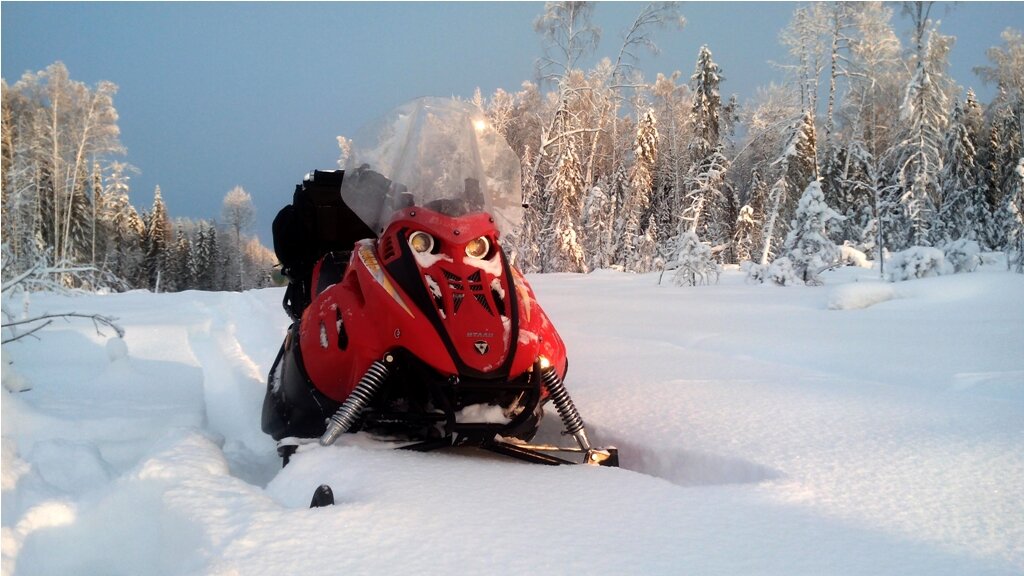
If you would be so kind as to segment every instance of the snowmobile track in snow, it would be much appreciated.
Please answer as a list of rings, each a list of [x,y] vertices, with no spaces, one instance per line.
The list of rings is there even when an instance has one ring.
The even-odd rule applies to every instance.
[[[772,480],[783,476],[780,472],[753,462],[739,458],[692,450],[681,449],[659,450],[620,440],[607,442],[619,449],[621,468],[650,476],[661,478],[677,485],[685,487],[756,483]]]

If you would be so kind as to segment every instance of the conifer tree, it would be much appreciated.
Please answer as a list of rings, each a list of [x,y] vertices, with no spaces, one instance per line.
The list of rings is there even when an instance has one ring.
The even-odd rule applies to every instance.
[[[944,147],[945,162],[939,176],[942,194],[942,203],[939,211],[940,235],[935,238],[941,245],[958,239],[979,240],[984,236],[984,225],[987,218],[985,200],[977,180],[978,173],[975,144],[965,123],[962,105],[957,101],[954,106]]]
[[[992,121],[987,123],[985,135],[979,142],[977,156],[979,186],[985,199],[987,218],[982,235],[981,244],[991,249],[999,249],[1004,245],[1005,241],[1004,231],[998,222],[1002,196],[999,182],[1000,164],[1000,156],[1004,147],[999,123],[993,117]]]
[[[162,198],[160,187],[156,185],[152,210],[146,218],[145,235],[145,267],[147,286],[156,291],[161,291],[160,281],[166,275],[170,249],[172,245],[172,233],[166,207]]]
[[[644,273],[653,270],[657,265],[659,259],[657,222],[652,214],[648,219],[644,233],[640,236],[633,253],[631,259],[627,264],[627,268],[636,272]]]
[[[726,173],[730,164],[725,156],[721,133],[722,127],[722,105],[719,90],[722,79],[720,67],[712,60],[712,55],[707,46],[702,46],[691,82],[693,93],[692,114],[694,131],[690,146],[692,164],[685,180],[686,195],[681,211],[681,223],[685,222],[688,230],[697,233],[715,244],[726,244],[731,240],[737,207],[726,182]]]
[[[604,186],[604,178],[598,184],[592,187],[585,203],[582,221],[582,228],[585,232],[585,238],[584,248],[589,260],[589,266],[591,270],[606,268],[611,265],[614,252],[614,227],[616,207],[614,197],[605,193]]]
[[[555,174],[548,187],[548,193],[552,200],[553,210],[545,248],[545,271],[574,272],[587,272],[586,257],[580,242],[579,227],[579,219],[583,178],[574,143],[571,139],[563,152]]]
[[[1016,192],[1018,183],[1017,167],[1024,154],[1024,76],[1024,34],[1019,30],[1008,28],[1001,35],[1003,45],[990,48],[986,54],[992,66],[980,66],[975,69],[985,83],[995,85],[998,90],[990,108],[992,142],[988,152],[990,156],[986,165],[990,173],[989,207],[995,212],[998,208],[1000,215],[992,225],[993,247],[1000,247],[1008,240],[1005,236],[1006,207],[1013,202],[1008,199]]]
[[[625,265],[636,261],[634,252],[643,233],[641,226],[648,216],[653,185],[653,172],[657,158],[658,131],[653,110],[648,108],[638,124],[636,133],[634,165],[630,174],[627,195],[623,204],[618,226],[621,242],[616,260]]]
[[[205,221],[200,223],[198,241],[195,274],[197,278],[198,287],[203,290],[221,290],[223,287],[220,277],[217,257],[219,252],[217,233],[216,227]]]
[[[683,180],[689,163],[687,147],[688,140],[687,135],[692,132],[690,110],[691,100],[688,94],[689,89],[687,85],[676,86],[675,82],[681,74],[677,71],[669,77],[659,73],[652,90],[655,101],[655,114],[663,128],[659,132],[660,142],[655,171],[655,193],[652,199],[651,211],[655,216],[662,243],[667,244],[674,241],[683,197],[685,193]]]
[[[688,230],[706,238],[714,244],[721,244],[727,242],[731,236],[736,213],[733,206],[733,197],[726,181],[726,175],[729,163],[720,144],[692,168],[686,179],[688,191],[687,198],[689,204],[683,212],[683,218]]]
[[[883,237],[888,248],[898,251],[913,245],[931,246],[939,196],[938,175],[941,168],[941,143],[948,118],[944,68],[949,39],[933,29],[924,37],[919,36],[916,67],[900,108],[901,139],[891,152],[891,167],[886,190],[886,218],[883,223]]]
[[[148,280],[146,266],[146,230],[145,219],[134,207],[126,202],[120,216],[124,226],[120,231],[118,239],[117,257],[120,261],[118,266],[121,272],[117,275],[134,287],[148,287]]]
[[[1021,158],[1014,171],[1015,181],[1011,193],[1007,195],[1004,211],[1006,226],[1008,268],[1018,273],[1024,273],[1024,158]]]
[[[99,213],[103,228],[109,231],[108,236],[103,244],[103,251],[98,257],[105,262],[108,270],[115,276],[128,284],[133,285],[138,273],[137,269],[144,257],[142,251],[141,222],[138,214],[128,198],[129,186],[128,165],[120,162],[113,162],[105,184],[101,209]]]
[[[1024,96],[1020,96],[1010,104],[998,108],[993,119],[993,124],[998,123],[1000,132],[1003,136],[1001,146],[997,149],[995,178],[998,189],[995,196],[1000,203],[1005,196],[1012,194],[1016,186],[1016,169],[1019,159],[1024,157],[1024,115]]]
[[[711,153],[719,145],[721,124],[721,99],[719,87],[722,80],[720,68],[712,59],[711,52],[705,44],[699,51],[695,72],[691,77],[693,96],[691,112],[694,124],[694,139],[691,144],[692,157],[697,161]]]
[[[838,247],[829,238],[827,227],[830,222],[843,218],[826,204],[820,182],[814,181],[808,185],[799,201],[795,217],[785,243],[786,256],[792,264],[795,274],[807,284],[812,285],[819,284],[818,274],[828,267],[838,262],[840,254]]]
[[[677,251],[672,264],[675,268],[673,279],[674,284],[678,286],[694,286],[708,283],[713,279],[717,282],[718,274],[718,266],[712,257],[710,248],[698,238],[697,234],[691,231],[682,231],[676,241]]]
[[[796,192],[803,189],[817,177],[816,151],[816,136],[812,114],[805,112],[794,127],[788,143],[783,153],[775,163],[780,166],[780,175],[770,188],[765,208],[765,220],[762,237],[762,244],[759,264],[766,267],[770,258],[781,247],[788,233],[797,202]]]
[[[748,203],[739,210],[732,243],[735,259],[739,262],[750,261],[759,243],[760,224],[755,218],[755,213],[753,208]]]
[[[101,262],[97,259],[106,252],[105,244],[110,235],[110,231],[105,226],[106,222],[103,218],[106,200],[103,191],[103,182],[102,173],[98,162],[94,162],[93,166],[90,197],[92,212],[90,220],[91,227],[90,242],[90,263],[95,267]]]
[[[195,287],[195,281],[191,276],[188,262],[192,251],[192,245],[182,226],[176,226],[174,246],[170,252],[170,261],[167,267],[168,273],[166,280],[167,291],[181,291]]]
[[[526,145],[521,165],[522,171],[523,201],[523,226],[520,238],[520,251],[518,255],[519,267],[525,272],[538,272],[541,268],[541,251],[540,247],[545,213],[543,200],[537,181],[532,170],[533,162],[532,152],[530,146]]]
[[[876,163],[865,143],[856,139],[846,150],[844,168],[840,182],[843,191],[842,204],[846,210],[836,210],[845,218],[833,226],[842,232],[831,236],[837,245],[849,240],[865,252],[869,252],[877,247],[878,237],[877,205],[878,199],[878,180],[876,176]]]

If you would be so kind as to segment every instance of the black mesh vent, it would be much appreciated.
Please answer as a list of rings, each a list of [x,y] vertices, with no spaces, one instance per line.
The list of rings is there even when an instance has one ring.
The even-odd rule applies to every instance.
[[[488,313],[494,315],[488,303],[485,295],[481,293],[473,294],[476,300]]]

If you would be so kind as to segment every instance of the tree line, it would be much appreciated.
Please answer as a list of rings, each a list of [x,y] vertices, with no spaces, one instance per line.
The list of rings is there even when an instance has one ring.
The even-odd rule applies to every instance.
[[[3,279],[5,283],[45,261],[54,266],[47,269],[76,269],[61,279],[62,284],[85,288],[148,289],[159,291],[201,290],[239,290],[270,285],[275,258],[255,237],[246,234],[253,219],[252,197],[238,186],[224,196],[222,220],[171,219],[159,186],[155,188],[152,206],[141,212],[129,201],[130,165],[115,158],[124,153],[113,100],[118,86],[104,80],[91,88],[71,78],[65,64],[58,62],[37,73],[27,73],[12,86],[2,81],[2,175]]]
[[[948,57],[956,38],[942,34],[931,14],[933,3],[906,3],[901,8],[913,27],[906,45],[893,30],[894,9],[883,3],[812,3],[798,7],[781,37],[792,59],[779,65],[789,77],[784,84],[767,86],[746,106],[721,95],[726,76],[707,45],[700,49],[691,76],[658,74],[651,83],[633,65],[637,50],[654,47],[653,32],[685,23],[675,2],[647,4],[623,36],[620,52],[586,71],[577,65],[595,50],[601,32],[592,25],[593,2],[550,2],[535,24],[545,49],[538,63],[539,81],[523,83],[520,91],[473,96],[522,159],[526,219],[514,246],[521,266],[529,272],[579,272],[608,267],[643,272],[675,264],[705,278],[720,264],[750,263],[756,273],[783,256],[809,281],[815,276],[810,263],[838,262],[841,244],[877,257],[916,246],[941,247],[957,241],[975,242],[980,250],[1008,250],[1018,269],[1024,268],[1024,196],[1024,43],[1020,32],[1008,28],[987,55],[990,62],[974,69],[982,81],[997,88],[994,100],[983,105],[969,88],[964,96],[948,71]],[[811,251],[810,237],[820,246]]]
[[[698,51],[692,74],[658,74],[650,82],[635,65],[640,50],[657,50],[654,34],[686,23],[674,1],[644,5],[622,36],[618,53],[585,70],[579,65],[595,52],[601,32],[592,24],[593,2],[549,2],[534,24],[543,46],[536,81],[525,81],[519,91],[472,97],[521,158],[525,217],[520,231],[504,240],[526,272],[584,272],[609,266],[639,273],[673,266],[690,284],[716,276],[719,264],[745,264],[752,278],[779,275],[813,281],[816,272],[839,261],[840,245],[878,258],[916,246],[939,247],[970,242],[985,250],[1007,250],[1013,265],[1024,272],[1024,38],[1009,28],[976,72],[982,82],[997,88],[992,102],[980,103],[970,89],[963,96],[947,68],[954,42],[931,16],[933,3],[904,3],[901,9],[913,26],[905,43],[893,30],[894,7],[878,2],[801,4],[780,37],[791,57],[781,64],[788,81],[762,88],[747,105],[721,95],[727,77],[706,45]],[[12,86],[2,83],[2,200],[4,281],[45,260],[88,267],[65,282],[118,288],[237,290],[270,284],[274,255],[246,232],[252,221],[252,198],[240,187],[226,193],[221,221],[171,219],[158,186],[150,208],[140,211],[128,199],[131,166],[116,159],[124,153],[113,100],[118,87],[108,81],[89,87],[72,79],[60,61],[39,72],[26,74]]]

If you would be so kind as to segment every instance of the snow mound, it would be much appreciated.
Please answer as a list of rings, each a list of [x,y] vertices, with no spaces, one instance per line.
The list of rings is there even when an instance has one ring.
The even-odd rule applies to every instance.
[[[108,358],[111,362],[115,362],[129,358],[128,357],[128,348],[123,338],[114,336],[107,340],[106,347],[106,351]]]
[[[892,285],[883,283],[852,283],[837,286],[830,290],[828,296],[827,307],[831,310],[849,310],[862,309],[897,298],[898,294]]]
[[[861,268],[872,269],[873,264],[864,252],[854,248],[847,240],[843,245],[839,246],[840,254],[839,261],[845,265],[856,266]]]
[[[905,281],[917,278],[927,278],[951,273],[954,269],[946,260],[944,252],[937,248],[921,246],[915,246],[893,254],[888,266],[887,278],[894,282]]]

